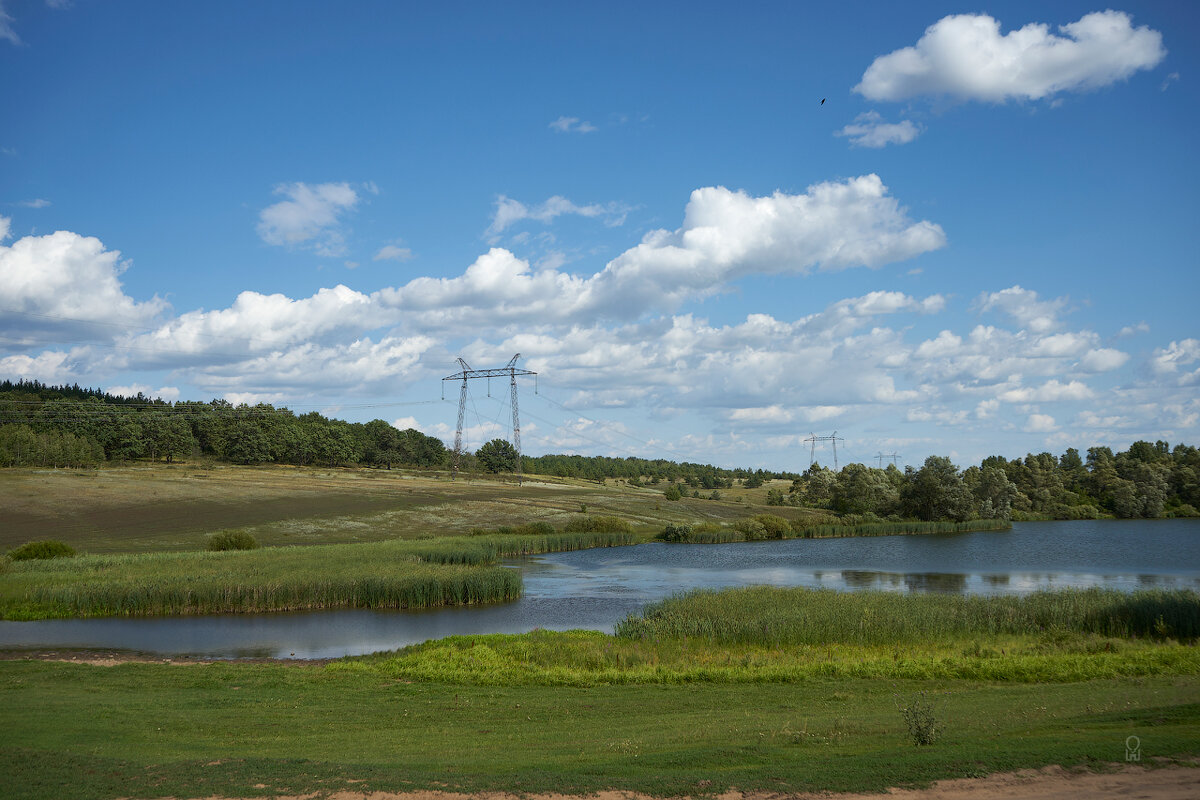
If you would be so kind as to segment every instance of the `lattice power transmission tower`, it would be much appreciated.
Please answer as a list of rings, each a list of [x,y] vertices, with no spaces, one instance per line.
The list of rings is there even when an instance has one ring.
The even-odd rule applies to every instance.
[[[844,441],[844,439],[838,436],[835,430],[831,436],[817,436],[813,433],[803,441],[811,443],[810,458],[810,468],[815,461],[815,451],[816,443],[820,441],[831,441],[833,448],[834,472],[838,471],[837,453],[836,450],[837,441]]]
[[[516,379],[518,375],[537,375],[533,371],[516,368],[516,363],[521,356],[518,352],[505,367],[477,370],[472,370],[462,357],[456,359],[462,368],[460,372],[443,378],[443,387],[446,381],[461,381],[459,404],[453,458],[453,466],[452,479],[456,478],[459,471],[462,452],[462,433],[464,422],[468,383],[469,379],[500,377],[508,376],[510,380],[513,423],[513,444],[516,451],[516,475],[519,483],[521,479],[521,450],[518,405],[518,393]]]
[[[876,458],[878,459],[879,467],[882,470],[882,461],[885,459],[890,459],[895,466],[900,455],[894,452],[890,454],[884,454],[881,452],[877,452]]]

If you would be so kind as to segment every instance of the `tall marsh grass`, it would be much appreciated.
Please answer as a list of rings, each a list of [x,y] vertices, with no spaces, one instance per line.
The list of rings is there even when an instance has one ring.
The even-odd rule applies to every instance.
[[[1190,590],[1144,590],[1131,593],[1099,589],[1046,591],[1024,596],[969,596],[875,592],[839,592],[823,589],[785,589],[761,586],[719,591],[698,591],[676,596],[646,607],[640,615],[631,615],[616,626],[616,636],[627,639],[666,638],[699,638],[714,642],[768,645],[880,645],[1003,635],[1088,634],[1110,637],[1169,638],[1193,640],[1200,635],[1200,594]]]
[[[941,521],[934,522],[908,521],[848,522],[827,516],[797,519],[789,521],[774,515],[761,515],[736,521],[729,527],[709,523],[693,527],[684,525],[670,526],[658,537],[664,541],[711,544],[773,539],[861,537],[899,535],[944,534],[983,531],[1002,531],[1011,529],[1011,523],[1005,520],[986,519],[963,522]]]
[[[15,562],[0,581],[0,616],[12,619],[30,618],[193,614],[346,608],[415,608],[510,601],[520,596],[522,587],[520,572],[494,564],[501,557],[631,543],[632,535],[607,533],[563,533],[537,536],[493,536],[264,549],[239,551],[90,556],[35,562]]]

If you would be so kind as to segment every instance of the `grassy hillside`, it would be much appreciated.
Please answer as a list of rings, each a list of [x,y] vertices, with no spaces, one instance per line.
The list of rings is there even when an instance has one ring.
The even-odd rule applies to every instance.
[[[660,489],[630,487],[625,483],[534,477],[518,486],[510,480],[484,479],[450,480],[448,473],[414,470],[338,469],[161,465],[153,467],[123,467],[94,470],[0,469],[0,507],[5,508],[6,522],[0,529],[0,552],[32,540],[58,539],[85,553],[115,553],[203,549],[206,534],[229,528],[246,528],[263,545],[322,544],[466,534],[471,530],[543,521],[559,527],[586,507],[589,514],[620,516],[642,531],[657,533],[667,524],[729,521],[766,510],[764,491],[747,490],[745,503],[730,499],[665,501]],[[790,516],[805,516],[803,509],[783,509]]]

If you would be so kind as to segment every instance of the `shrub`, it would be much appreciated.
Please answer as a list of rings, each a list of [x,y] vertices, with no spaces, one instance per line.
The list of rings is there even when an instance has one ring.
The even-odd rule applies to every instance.
[[[1168,510],[1163,515],[1168,518],[1180,518],[1178,517],[1190,518],[1200,516],[1200,512],[1191,505],[1186,503]]]
[[[782,517],[770,514],[757,515],[752,519],[764,528],[766,538],[775,539],[783,539],[790,533],[791,529],[789,521]]]
[[[74,556],[76,552],[73,548],[62,542],[55,540],[46,540],[27,543],[7,553],[10,558],[16,561],[38,559],[49,559]]]
[[[673,484],[664,491],[664,498],[669,501],[677,501],[681,499],[682,495],[681,491],[677,485]]]
[[[257,541],[249,532],[242,530],[231,530],[216,533],[210,536],[207,542],[207,550],[212,551],[247,550],[257,549],[260,545]]]
[[[691,526],[685,524],[677,525],[668,524],[664,529],[660,538],[667,542],[687,542],[691,539],[692,531]]]
[[[744,535],[746,541],[758,541],[767,539],[767,532],[765,527],[756,519],[742,519],[734,523],[734,529]]]

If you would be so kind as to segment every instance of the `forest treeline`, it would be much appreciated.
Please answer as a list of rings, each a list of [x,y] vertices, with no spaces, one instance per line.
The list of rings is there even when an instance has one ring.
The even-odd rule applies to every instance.
[[[1200,516],[1200,450],[1193,446],[1137,441],[1125,452],[1114,453],[1109,447],[1090,447],[1085,458],[1073,447],[1058,458],[1049,452],[1009,460],[1001,456],[986,457],[980,464],[961,471],[946,457],[930,456],[921,468],[900,470],[891,464],[884,470],[851,463],[836,473],[816,464],[793,482],[788,492],[769,490],[769,505],[795,505],[829,509],[838,513],[909,517],[926,520],[987,518],[1014,519],[1069,519],[1191,517]]]
[[[449,468],[452,455],[441,440],[412,429],[401,431],[379,418],[366,423],[350,423],[311,412],[300,415],[268,404],[234,405],[221,399],[208,402],[170,402],[138,395],[126,397],[77,386],[48,386],[36,381],[0,381],[0,466],[80,467],[137,460],[172,462],[204,456],[237,464],[350,465]],[[797,474],[720,468],[709,465],[645,459],[550,455],[522,458],[522,470],[527,473],[596,480],[613,479],[679,482],[705,489],[726,488],[743,479],[795,478]],[[462,470],[501,471],[488,460],[478,461],[472,453],[463,456]]]
[[[347,465],[441,467],[447,463],[447,450],[441,440],[413,429],[399,430],[382,419],[358,424],[328,418],[316,412],[301,414],[267,404],[235,405],[221,399],[208,402],[168,402],[143,396],[123,397],[77,386],[53,387],[34,382],[0,382],[0,466],[78,467],[145,459],[169,462],[205,456],[236,464]]]
[[[525,473],[596,480],[625,479],[629,484],[663,488],[665,497],[719,497],[719,489],[756,488],[771,480],[791,480],[790,487],[770,488],[767,504],[801,506],[854,515],[959,520],[978,518],[1050,519],[1145,518],[1200,515],[1200,450],[1190,445],[1138,441],[1122,452],[1095,446],[1082,455],[1072,447],[1059,457],[1047,452],[1013,459],[993,455],[962,471],[947,458],[932,456],[920,467],[878,469],[852,462],[837,472],[815,464],[802,474],[721,467],[670,460],[569,455],[524,456],[521,467]],[[170,402],[143,396],[124,397],[77,386],[48,386],[32,380],[0,382],[0,466],[82,467],[138,460],[173,461],[205,457],[237,464],[349,465],[448,468],[451,454],[441,440],[412,429],[400,431],[382,419],[354,424],[312,412],[299,415],[267,404],[235,406],[223,400]],[[504,470],[504,462],[466,455],[463,470]]]

